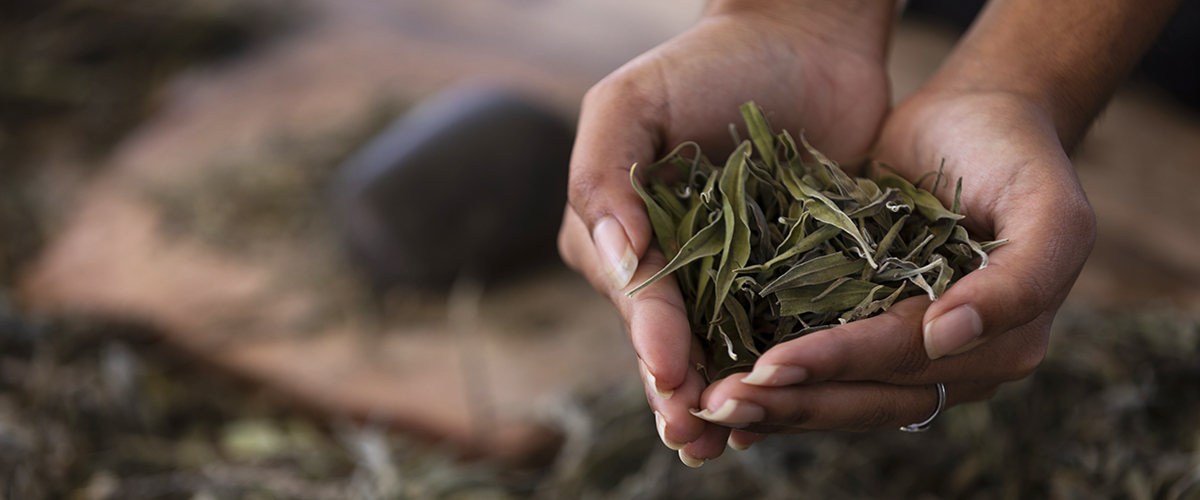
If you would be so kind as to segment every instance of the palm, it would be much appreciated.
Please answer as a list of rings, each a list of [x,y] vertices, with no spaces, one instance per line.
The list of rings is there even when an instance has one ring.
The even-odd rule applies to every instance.
[[[696,141],[712,158],[720,158],[733,149],[725,123],[739,123],[738,105],[753,99],[766,110],[774,128],[784,128],[795,134],[804,129],[809,140],[835,158],[851,158],[868,150],[888,108],[888,83],[881,54],[869,54],[834,45],[791,26],[730,16],[707,19],[688,32],[637,59],[610,77],[622,81],[635,81],[648,103],[662,108],[658,152],[685,141]]]
[[[1047,211],[1064,202],[1086,202],[1082,189],[1051,127],[1038,121],[1020,102],[1005,96],[989,95],[974,95],[951,98],[918,95],[901,105],[885,124],[881,137],[880,158],[912,180],[938,167],[944,159],[944,170],[951,182],[943,182],[937,194],[945,202],[952,201],[955,180],[963,178],[962,201],[966,226],[983,238],[1002,238],[1016,236],[1004,230],[1018,217],[1044,218]]]

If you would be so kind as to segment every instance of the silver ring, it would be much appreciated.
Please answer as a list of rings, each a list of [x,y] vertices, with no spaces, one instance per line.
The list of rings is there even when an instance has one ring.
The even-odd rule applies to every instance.
[[[933,414],[924,421],[899,428],[900,431],[913,433],[926,432],[930,427],[932,422],[940,413],[944,408],[946,397],[945,386],[941,383],[937,383],[936,386],[938,394],[937,405]]]

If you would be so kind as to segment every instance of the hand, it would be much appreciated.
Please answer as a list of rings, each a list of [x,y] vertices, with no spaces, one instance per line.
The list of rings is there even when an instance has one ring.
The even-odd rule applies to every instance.
[[[929,418],[936,405],[935,383],[945,383],[948,405],[989,399],[1003,382],[1026,378],[1044,358],[1052,319],[1075,280],[1095,240],[1095,218],[1048,114],[1023,96],[998,92],[970,92],[927,89],[902,103],[884,125],[879,156],[910,180],[938,166],[943,157],[949,181],[963,177],[963,225],[980,239],[1007,239],[1011,242],[992,251],[987,268],[964,276],[933,304],[924,296],[903,301],[882,315],[805,336],[769,350],[758,360],[752,373],[734,375],[711,386],[702,397],[709,420],[745,428],[731,436],[731,443],[741,446],[763,438],[759,433],[838,429],[859,431],[896,428]],[[945,182],[936,194],[949,206],[954,194],[953,182]]]
[[[825,1],[790,1],[756,2],[751,8],[718,1],[694,28],[628,63],[592,88],[584,99],[576,143],[571,162],[569,202],[560,236],[560,253],[570,266],[586,275],[593,285],[613,301],[626,322],[664,443],[681,451],[681,458],[691,466],[721,455],[729,429],[694,418],[687,410],[698,407],[705,382],[692,366],[704,356],[689,327],[675,280],[665,278],[628,299],[623,292],[649,277],[666,263],[661,252],[651,246],[651,230],[644,205],[628,181],[632,163],[646,165],[682,141],[697,141],[714,161],[722,161],[733,148],[726,124],[741,122],[737,106],[752,99],[769,111],[773,126],[796,134],[804,129],[810,141],[834,158],[847,159],[861,155],[871,146],[888,107],[888,85],[884,62],[893,6],[890,1],[841,2]]]

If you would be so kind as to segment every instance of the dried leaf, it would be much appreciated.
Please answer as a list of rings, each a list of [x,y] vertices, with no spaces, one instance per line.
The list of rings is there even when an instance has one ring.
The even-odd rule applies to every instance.
[[[750,233],[746,218],[745,192],[744,187],[746,162],[750,143],[744,141],[730,157],[726,165],[719,187],[722,197],[722,208],[725,220],[725,238],[715,284],[715,307],[714,316],[718,315],[722,304],[728,293],[737,269],[745,267],[750,251]]]
[[[722,220],[718,219],[698,233],[682,247],[678,253],[664,268],[635,288],[629,291],[626,295],[631,297],[639,291],[665,276],[694,261],[701,258],[714,256],[721,252],[723,247],[719,235],[723,228]]]
[[[633,186],[646,205],[648,213],[654,233],[663,251],[669,258],[674,256],[679,251],[676,235],[676,224],[674,218],[655,201],[640,185],[635,176],[637,165],[636,163],[630,168],[630,179]]]
[[[840,254],[830,254],[794,266],[777,279],[767,285],[759,295],[763,296],[781,290],[795,287],[825,283],[860,272],[865,268],[865,260],[850,260]]]
[[[913,200],[918,210],[927,218],[932,221],[943,219],[960,220],[963,216],[945,209],[941,202],[931,193],[923,190],[919,190],[906,180],[898,176],[888,175],[880,178],[878,185],[882,188],[892,187],[898,189]]]
[[[858,280],[850,280],[841,285],[818,300],[812,300],[826,290],[824,285],[813,285],[780,291],[775,294],[779,298],[782,314],[790,315],[795,314],[841,312],[853,308],[874,291],[882,291],[890,294],[895,290],[888,287],[881,287],[875,283]]]

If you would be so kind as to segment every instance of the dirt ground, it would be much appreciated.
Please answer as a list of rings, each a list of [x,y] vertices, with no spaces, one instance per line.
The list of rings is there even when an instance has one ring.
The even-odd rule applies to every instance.
[[[535,97],[570,119],[587,87],[626,60],[681,31],[699,16],[697,2],[412,0],[311,0],[291,28],[232,57],[179,72],[156,91],[154,111],[98,158],[48,154],[26,184],[44,231],[44,243],[11,284],[13,318],[53,333],[5,354],[1,367],[8,392],[0,402],[0,436],[18,436],[15,457],[99,457],[61,468],[74,498],[248,498],[259,487],[264,498],[342,498],[351,491],[363,498],[501,498],[505,497],[682,498],[692,477],[643,443],[658,445],[633,383],[634,359],[614,310],[559,263],[515,281],[484,290],[474,322],[452,322],[451,296],[408,288],[377,294],[346,258],[322,201],[326,179],[353,149],[412,104],[456,83],[486,81]],[[1196,315],[1200,313],[1199,198],[1189,192],[1200,180],[1200,117],[1135,82],[1121,90],[1074,157],[1101,225],[1098,244],[1067,304],[1065,338],[1084,339],[1087,331],[1111,332],[1081,344],[1089,357],[1061,347],[1035,381],[1016,385],[992,404],[960,408],[936,439],[946,457],[919,461],[928,467],[957,467],[947,478],[902,477],[921,469],[900,465],[919,443],[893,436],[793,439],[708,468],[730,483],[710,482],[705,498],[790,497],[810,487],[814,498],[868,498],[883,491],[898,496],[1005,498],[1084,498],[1104,490],[1136,498],[1200,498],[1200,432],[1162,413],[1173,409],[1195,416]],[[907,19],[898,28],[890,65],[897,100],[917,87],[953,45],[954,33],[925,22]],[[131,404],[150,407],[120,434],[146,440],[132,452],[95,434],[53,441],[98,414],[102,431]],[[1002,447],[975,454],[955,437],[982,444],[990,431],[1035,440],[1031,425],[1071,423],[1048,439],[1066,448]],[[55,423],[31,433],[6,434],[3,427],[44,417]],[[1057,391],[1086,409],[1024,407],[1052,402]],[[447,456],[487,456],[498,468],[457,463]],[[998,473],[1019,459],[1050,468]],[[797,467],[807,471],[798,483],[771,479]],[[60,380],[58,385],[42,397],[31,380]],[[94,410],[81,411],[71,394],[95,397]],[[852,470],[876,459],[862,474],[873,479],[855,487]],[[208,422],[189,422],[191,410],[213,416]],[[1163,362],[1148,369],[1138,355]],[[142,393],[144,383],[168,387]],[[1172,431],[1147,434],[1152,424]]]

